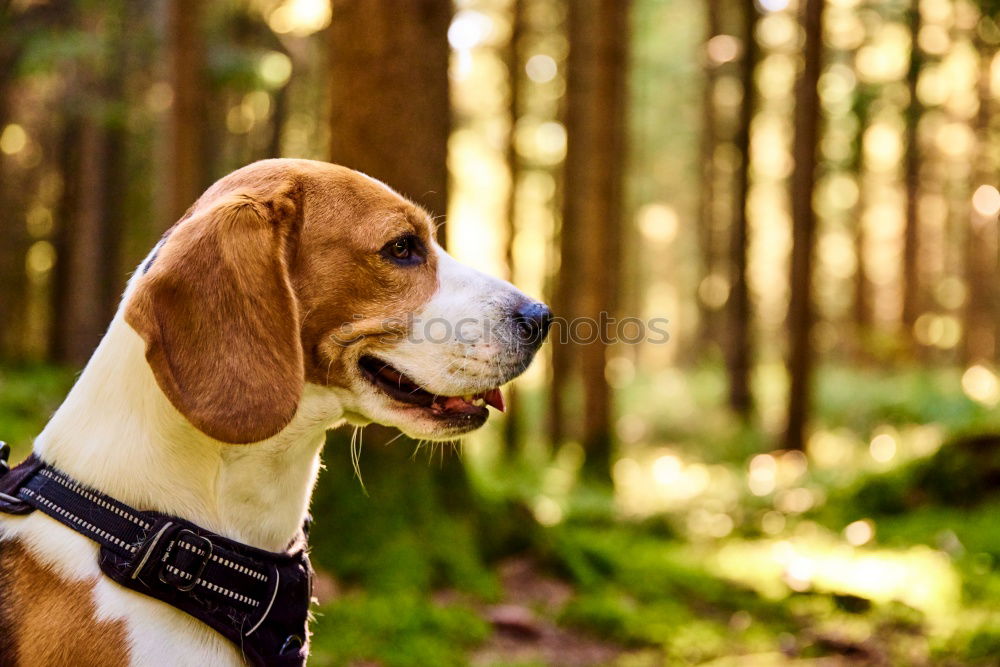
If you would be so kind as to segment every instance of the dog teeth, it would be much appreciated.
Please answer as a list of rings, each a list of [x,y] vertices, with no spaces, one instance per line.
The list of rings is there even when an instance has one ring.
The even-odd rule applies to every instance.
[[[474,395],[466,395],[462,398],[467,402],[472,403],[474,399]]]
[[[486,405],[485,399],[483,398],[476,398],[476,399],[472,401],[472,404],[476,406],[482,407]]]

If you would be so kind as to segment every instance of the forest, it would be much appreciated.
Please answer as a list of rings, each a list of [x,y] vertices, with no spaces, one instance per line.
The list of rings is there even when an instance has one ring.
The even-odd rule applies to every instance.
[[[616,334],[583,339],[555,331],[527,372],[503,390],[508,410],[459,444],[418,443],[386,427],[345,427],[330,432],[313,505],[312,556],[317,573],[312,665],[384,666],[1000,665],[1000,241],[1000,0],[0,0],[0,436],[21,460],[102,337],[131,274],[161,236],[212,182],[244,164],[271,157],[309,158],[343,164],[382,180],[435,215],[440,243],[458,259],[513,283],[567,321],[587,319]]]

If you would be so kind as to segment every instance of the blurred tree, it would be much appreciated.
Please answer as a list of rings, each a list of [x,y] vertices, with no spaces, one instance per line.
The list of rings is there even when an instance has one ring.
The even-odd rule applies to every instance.
[[[919,126],[923,111],[918,93],[918,85],[922,63],[922,56],[919,46],[919,34],[922,25],[919,0],[913,0],[907,12],[911,44],[907,84],[909,95],[909,103],[906,112],[906,130],[905,177],[906,199],[904,236],[902,258],[902,319],[904,340],[913,345],[915,324],[921,310],[920,297],[920,276],[918,262],[920,235],[919,207],[921,168],[921,149],[919,143]]]
[[[705,39],[702,45],[702,58],[704,65],[704,79],[701,104],[702,122],[700,137],[700,156],[701,160],[698,238],[701,254],[701,269],[699,285],[705,284],[720,268],[717,246],[716,185],[717,174],[715,155],[719,139],[719,122],[715,99],[719,74],[719,64],[712,57],[709,51],[711,40],[722,33],[721,0],[705,0]],[[713,343],[718,344],[718,316],[716,308],[698,294],[697,301],[699,312],[699,331],[698,341],[703,351]]]
[[[32,181],[38,176],[30,170],[19,167],[15,156],[2,153],[0,157],[0,210],[4,211],[4,223],[0,225],[0,319],[4,323],[0,327],[0,360],[19,360],[26,357],[29,301],[28,296],[28,277],[25,269],[26,257],[31,240],[21,214],[26,210]],[[36,40],[48,31],[65,29],[71,20],[71,3],[22,3],[0,2],[0,133],[15,119],[17,90],[22,62]]]
[[[562,258],[559,281],[566,303],[576,300],[568,312],[591,320],[595,340],[579,341],[576,345],[581,366],[584,401],[582,419],[587,471],[597,479],[609,479],[613,430],[612,395],[606,376],[608,337],[615,334],[605,326],[606,316],[615,316],[619,281],[625,153],[625,113],[629,2],[621,0],[579,0],[568,4],[569,54],[567,64],[566,113],[567,145],[562,235]]]
[[[855,174],[858,191],[857,199],[852,212],[854,239],[854,253],[856,260],[856,268],[853,284],[853,347],[856,358],[861,361],[867,358],[866,342],[870,339],[873,322],[872,303],[872,286],[866,259],[868,251],[868,236],[864,218],[868,201],[868,187],[866,182],[864,148],[864,137],[870,122],[871,109],[876,93],[870,85],[860,85],[854,97],[852,109],[857,129],[852,139],[851,154],[846,167]]]
[[[741,163],[735,174],[733,219],[730,237],[730,294],[727,303],[728,336],[726,342],[726,356],[729,373],[729,403],[734,412],[747,420],[752,410],[752,398],[750,384],[753,348],[751,337],[751,306],[747,280],[748,262],[748,228],[749,194],[751,171],[751,130],[756,109],[757,91],[755,77],[758,55],[756,37],[759,15],[755,2],[745,2],[743,10],[743,54],[740,72],[743,94],[735,143],[741,155]]]
[[[173,99],[170,109],[168,123],[167,217],[163,224],[170,226],[188,209],[201,194],[210,176],[205,164],[204,137],[206,103],[205,50],[201,21],[204,3],[197,0],[167,0],[166,6],[167,16],[166,25],[167,59],[169,63],[169,78]]]
[[[25,269],[25,260],[30,240],[22,218],[11,215],[0,227],[0,318],[3,322],[0,332],[0,360],[21,360],[24,356],[24,327],[27,311],[27,275]],[[14,157],[0,154],[0,207],[5,211],[24,211],[25,173],[14,170]],[[12,57],[9,53],[0,53],[0,131],[7,127],[11,114],[10,106],[12,82],[8,67]],[[5,44],[4,34],[0,31],[0,45]]]
[[[521,100],[520,89],[523,83],[524,59],[522,55],[521,41],[524,28],[524,0],[512,0],[510,8],[511,32],[505,55],[508,78],[508,94],[509,126],[505,156],[510,182],[505,215],[506,225],[505,257],[507,270],[507,279],[513,282],[515,278],[515,258],[514,247],[517,230],[518,204],[518,185],[522,167],[521,160],[516,147],[516,135],[517,123],[521,115]],[[516,408],[520,398],[516,384],[510,384],[505,397],[508,409],[506,417],[504,443],[510,452],[517,452],[521,446],[520,411]]]
[[[382,181],[425,207],[432,215],[445,214],[447,202],[447,146],[450,126],[448,68],[450,51],[447,36],[452,13],[451,0],[390,0],[374,3],[358,0],[335,0],[329,37],[332,102],[330,120],[332,161],[361,171]],[[368,426],[363,438],[378,449],[378,458],[365,463],[365,475],[374,493],[386,494],[389,487],[406,487],[404,502],[455,515],[476,511],[475,500],[458,456],[441,457],[441,469],[410,465],[412,450],[399,443],[394,447],[384,446],[398,438],[393,430],[378,426]],[[350,485],[343,493],[357,493],[356,484],[343,477],[338,479]],[[439,228],[439,241],[444,242],[443,229]]]
[[[811,339],[814,316],[812,284],[816,217],[813,205],[817,166],[817,154],[821,109],[819,102],[818,83],[823,61],[823,19],[825,0],[804,0],[799,12],[805,37],[803,52],[803,68],[799,75],[795,91],[793,156],[795,164],[791,180],[791,202],[793,223],[788,328],[790,343],[788,366],[790,379],[787,418],[784,445],[786,449],[804,449],[809,411],[814,352]]]
[[[1000,351],[997,345],[1000,291],[995,284],[1000,242],[995,216],[986,216],[973,205],[970,210],[966,239],[966,280],[968,295],[965,306],[965,335],[963,351],[964,361],[968,364],[991,361]],[[973,32],[973,41],[979,61],[978,94],[978,109],[974,123],[977,140],[971,173],[973,191],[982,185],[995,183],[996,168],[992,163],[990,148],[990,123],[993,104],[991,92],[991,65],[997,49],[984,38],[983,21],[992,21],[1000,9],[1000,0],[986,0],[979,3],[981,18]]]
[[[54,326],[51,337],[51,354],[54,360],[76,366],[85,364],[104,332],[114,313],[126,277],[120,269],[120,249],[124,231],[127,174],[125,117],[127,106],[125,88],[130,23],[136,15],[134,3],[118,1],[80,8],[79,20],[85,32],[100,47],[87,58],[83,58],[72,67],[70,95],[66,100],[68,121],[61,142],[65,155],[62,160],[64,196],[61,208],[62,218],[55,240],[57,255],[52,297]],[[81,97],[89,101],[81,110],[73,108]]]
[[[447,213],[447,151],[450,123],[448,72],[450,52],[447,36],[453,6],[449,0],[388,0],[384,2],[366,2],[362,0],[334,0],[332,9],[334,18],[330,31],[330,77],[333,92],[330,120],[332,161],[359,170],[386,183],[437,216]],[[445,228],[443,224],[438,229],[439,241],[445,242]]]

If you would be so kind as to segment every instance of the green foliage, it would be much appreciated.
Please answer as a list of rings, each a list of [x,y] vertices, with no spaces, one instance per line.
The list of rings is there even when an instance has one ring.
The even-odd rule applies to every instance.
[[[442,470],[422,460],[410,460],[413,443],[402,438],[385,447],[373,448],[367,452],[361,464],[368,495],[354,476],[348,458],[349,444],[347,434],[342,431],[329,434],[326,458],[334,460],[320,478],[313,501],[315,527],[312,540],[314,559],[318,566],[349,582],[362,584],[370,590],[384,592],[424,592],[443,587],[453,587],[487,596],[495,595],[496,585],[492,573],[482,564],[478,539],[480,523],[464,472],[457,460],[450,460]]]
[[[580,586],[580,594],[569,603],[560,616],[561,622],[627,645],[662,645],[668,654],[689,662],[724,655],[731,638],[727,626],[735,613],[765,621],[770,636],[793,627],[792,620],[781,607],[736,584],[722,580],[706,571],[679,542],[645,532],[637,525],[563,527],[554,531],[548,559],[550,566],[565,573]]]
[[[826,366],[820,371],[815,402],[818,421],[829,427],[846,427],[860,434],[870,433],[875,426],[886,424],[900,425],[907,424],[938,423],[950,429],[966,429],[975,424],[996,422],[997,418],[980,405],[967,398],[961,391],[958,373],[952,370],[916,368],[900,370],[891,374],[844,366]]]
[[[71,384],[73,374],[65,369],[48,366],[27,366],[15,368],[0,369],[0,439],[7,441],[12,447],[14,461],[27,455],[33,438],[40,432],[49,416],[63,399]]]
[[[862,516],[900,515],[922,506],[949,507],[973,506],[993,499],[1000,491],[1000,436],[984,434],[960,437],[946,444],[931,457],[916,460],[889,472],[864,478],[838,495],[836,505],[849,508]]]
[[[468,649],[489,637],[489,626],[470,608],[459,605],[439,605],[415,594],[373,595],[356,592],[320,608],[313,631],[313,657],[309,664],[322,667],[349,664],[356,661],[376,661],[384,667],[460,666],[467,664],[465,656]]]

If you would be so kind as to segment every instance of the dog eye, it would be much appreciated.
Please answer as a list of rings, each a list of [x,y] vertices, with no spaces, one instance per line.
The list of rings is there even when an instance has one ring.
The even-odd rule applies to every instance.
[[[397,259],[406,260],[411,256],[412,251],[411,240],[405,236],[393,242],[390,249],[391,254]]]
[[[382,254],[391,260],[399,264],[407,265],[420,263],[423,259],[421,250],[422,250],[419,239],[412,235],[405,235],[391,241],[383,247]]]

